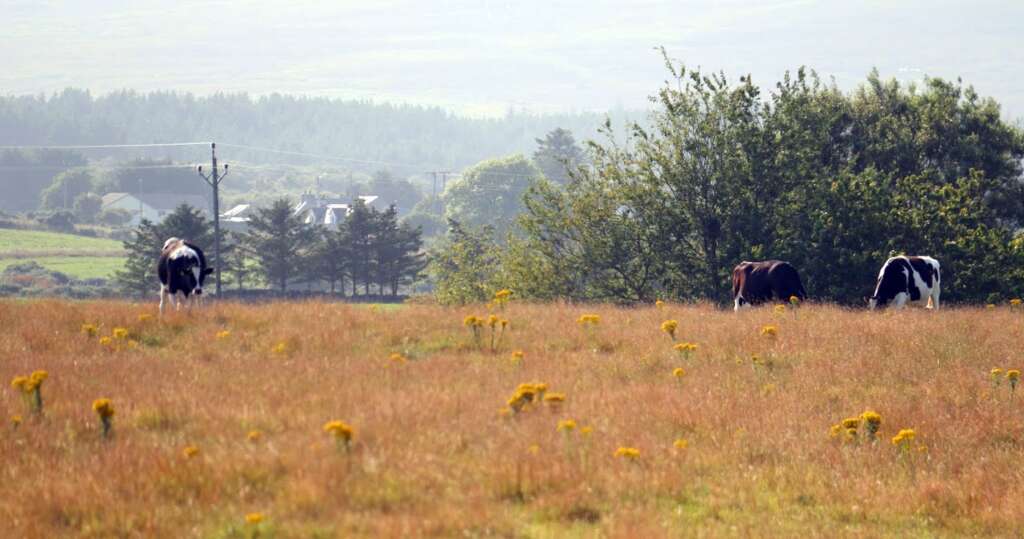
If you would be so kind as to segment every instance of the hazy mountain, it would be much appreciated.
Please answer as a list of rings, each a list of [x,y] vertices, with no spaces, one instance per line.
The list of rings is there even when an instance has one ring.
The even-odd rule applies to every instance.
[[[1003,103],[1008,117],[1024,115],[1024,82],[1017,76],[1024,67],[1019,34],[1024,2],[993,1],[963,2],[926,0],[850,2],[782,0],[746,1],[726,0],[587,2],[466,0],[450,1],[393,0],[323,2],[312,0],[195,1],[159,2],[117,0],[71,1],[10,0],[0,2],[0,47],[5,57],[0,77],[0,93],[19,94],[57,91],[70,86],[102,93],[120,89],[188,91],[203,95],[223,91],[263,95],[275,92],[437,105],[463,114],[501,116],[511,107],[537,111],[603,111],[614,107],[639,108],[665,78],[662,60],[652,48],[663,44],[672,55],[694,65],[723,70],[732,77],[750,72],[761,85],[770,86],[787,70],[805,64],[849,90],[876,66],[883,76],[915,81],[926,75],[963,79]]]

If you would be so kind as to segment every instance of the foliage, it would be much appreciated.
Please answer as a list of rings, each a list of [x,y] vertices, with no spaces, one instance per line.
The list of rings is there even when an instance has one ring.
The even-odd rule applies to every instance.
[[[570,172],[586,162],[586,156],[583,150],[577,144],[572,134],[569,130],[559,127],[546,134],[543,139],[535,139],[537,147],[533,154],[534,162],[548,180],[560,185],[568,183],[570,179]]]
[[[445,239],[430,254],[428,270],[435,284],[435,295],[442,304],[455,304],[488,301],[500,287],[501,250],[496,245],[493,228],[489,227],[474,229],[467,227],[456,221],[449,221],[449,231]]]
[[[82,167],[62,172],[54,176],[52,182],[40,194],[41,199],[40,208],[45,209],[71,209],[73,203],[79,196],[93,191],[94,180],[91,172],[88,168]]]
[[[492,226],[501,239],[522,209],[522,196],[532,182],[537,180],[542,174],[536,166],[522,155],[514,155],[506,158],[484,161],[466,170],[461,178],[449,184],[443,196],[445,208],[445,217],[449,220],[454,220],[467,227]]]
[[[303,222],[301,216],[295,215],[287,199],[278,199],[271,207],[258,209],[252,217],[248,225],[248,229],[242,236],[241,242],[248,257],[256,261],[256,266],[264,279],[283,292],[287,289],[288,282],[301,270],[303,259],[316,240],[314,229]]]
[[[507,272],[509,287],[547,297],[635,302],[658,298],[726,300],[732,266],[742,260],[774,258],[788,260],[801,270],[811,296],[851,304],[870,294],[879,267],[891,253],[929,254],[943,263],[943,296],[952,300],[979,302],[1016,293],[1019,287],[1011,277],[1023,261],[1015,233],[1024,222],[1020,159],[1024,158],[1024,132],[1000,120],[998,104],[957,83],[927,78],[922,88],[905,88],[872,74],[862,87],[848,96],[802,69],[784,78],[766,99],[748,77],[733,85],[724,75],[690,70],[665,59],[673,79],[652,100],[657,106],[648,127],[633,124],[623,145],[607,125],[604,144],[589,144],[593,167],[577,168],[564,188],[538,182],[527,191],[517,231],[523,235],[518,254],[499,257],[527,271]],[[522,254],[533,260],[524,266]]]

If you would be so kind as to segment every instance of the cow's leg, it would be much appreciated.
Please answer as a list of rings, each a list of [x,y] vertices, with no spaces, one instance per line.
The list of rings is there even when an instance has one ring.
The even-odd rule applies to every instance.
[[[933,308],[937,310],[939,307],[939,303],[940,289],[939,284],[940,283],[936,282],[934,287],[931,292],[931,299],[933,303]]]
[[[179,291],[174,294],[175,304],[175,308],[176,312],[180,312],[183,300],[182,297],[184,297],[184,292]]]
[[[893,302],[893,309],[902,309],[907,302],[909,298],[909,294],[901,292],[894,297]]]
[[[742,298],[741,296],[737,296],[734,300],[734,312],[739,312],[741,305]]]
[[[164,312],[164,306],[168,296],[168,293],[166,285],[161,285],[160,292],[160,298],[159,311],[161,317]]]

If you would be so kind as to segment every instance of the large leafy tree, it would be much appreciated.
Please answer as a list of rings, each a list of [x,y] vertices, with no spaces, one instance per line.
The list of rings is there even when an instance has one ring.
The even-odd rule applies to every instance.
[[[533,163],[521,155],[514,155],[506,158],[484,161],[466,170],[460,179],[450,184],[444,193],[445,217],[458,222],[467,227],[492,226],[500,238],[504,235],[523,208],[522,197],[531,183],[541,177],[541,173]]]

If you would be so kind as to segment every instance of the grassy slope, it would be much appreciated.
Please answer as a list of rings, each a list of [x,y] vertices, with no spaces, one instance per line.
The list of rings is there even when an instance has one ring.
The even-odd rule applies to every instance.
[[[1024,314],[1007,309],[873,314],[816,306],[780,316],[765,308],[737,315],[701,307],[627,308],[513,304],[504,314],[513,328],[497,354],[475,350],[461,319],[485,310],[412,305],[393,311],[332,304],[214,305],[199,314],[140,321],[139,313],[154,313],[155,306],[112,302],[0,301],[0,349],[18,352],[0,364],[2,378],[47,368],[45,417],[2,428],[3,479],[0,483],[0,536],[242,536],[254,530],[242,520],[247,512],[262,512],[261,536],[472,536],[540,537],[763,536],[1010,536],[1024,519],[1024,468],[1019,466],[1024,399],[989,381],[991,366],[1022,367],[1017,336],[1024,327]],[[568,397],[560,411],[541,407],[505,419],[497,413],[518,383],[539,380]],[[870,408],[883,414],[881,442],[848,444],[829,437],[829,425]],[[110,350],[78,332],[85,322],[102,324],[101,334],[123,325],[142,343],[137,349]],[[90,404],[97,397],[112,397],[117,411],[114,438],[101,440]],[[352,453],[340,452],[320,429],[331,419],[344,419],[358,430]],[[658,325],[668,317],[679,320],[679,336],[701,346],[692,359],[680,358]],[[899,456],[888,439],[903,427],[914,427],[925,450]],[[590,435],[555,431],[563,417],[594,428]],[[601,314],[600,326],[588,334],[574,322],[585,311]],[[19,396],[8,388],[0,400],[6,414],[23,413]],[[634,463],[611,456],[619,446],[637,447],[642,456]],[[753,352],[775,361],[771,370],[750,365]],[[779,326],[777,341],[759,335],[765,323]],[[404,353],[411,361],[388,366],[391,352]],[[526,353],[520,366],[508,360],[513,348]],[[181,453],[188,444],[200,449],[191,460]],[[264,432],[258,443],[245,438],[253,428]],[[677,365],[688,371],[681,380],[669,374]],[[672,447],[678,437],[689,440],[685,451]],[[285,354],[270,351],[280,342],[288,343]]]
[[[121,241],[60,233],[41,231],[6,229],[0,229],[0,271],[13,263],[33,261],[49,269],[64,273],[72,277],[81,279],[110,277],[114,271],[124,266],[124,253]]]
[[[117,256],[123,253],[122,243],[115,240],[52,232],[9,229],[0,229],[0,257],[11,256],[16,254],[40,252],[52,255],[67,253],[83,254],[90,253],[96,256]]]

